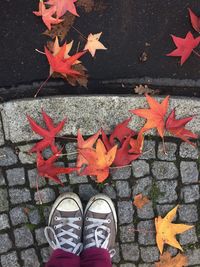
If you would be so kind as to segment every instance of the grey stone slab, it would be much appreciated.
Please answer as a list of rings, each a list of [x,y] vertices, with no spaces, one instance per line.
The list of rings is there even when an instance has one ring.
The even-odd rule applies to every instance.
[[[131,166],[130,168],[129,166],[124,168],[118,169],[112,169],[110,172],[110,174],[113,180],[125,180],[130,178],[131,174]]]
[[[25,173],[24,168],[13,168],[15,169],[10,169],[6,171],[7,178],[9,186],[21,185],[25,184]]]
[[[151,177],[146,177],[144,178],[138,179],[136,180],[134,185],[133,188],[133,198],[138,194],[142,193],[144,195],[148,195],[152,187],[153,182]]]
[[[196,244],[194,243],[198,242],[198,240],[195,227],[191,229],[190,229],[187,231],[183,233],[179,236],[179,240],[181,245]]]
[[[4,230],[5,229],[10,228],[10,226],[8,216],[7,214],[0,214],[0,230]]]
[[[131,223],[133,222],[133,218],[134,210],[133,205],[131,201],[119,201],[118,204],[118,217],[120,226],[122,224],[126,224]]]
[[[120,226],[119,230],[120,234],[120,241],[123,243],[130,242],[134,242],[135,240],[135,228],[133,224],[128,224],[130,225]]]
[[[74,184],[88,183],[88,179],[86,175],[79,176],[77,172],[72,172],[74,173],[70,173],[69,176],[69,181],[71,185]],[[69,167],[74,167],[77,165],[74,163],[69,163]]]
[[[116,199],[116,192],[113,186],[108,185],[107,184],[103,190],[103,193],[107,195],[112,199]]]
[[[171,203],[175,202],[178,198],[178,196],[176,190],[178,183],[177,185],[177,181],[173,181],[175,180],[171,181],[159,181],[156,183],[160,191],[160,194],[157,200],[157,203],[160,204]]]
[[[181,190],[181,197],[184,201],[186,203],[191,203],[196,201],[200,199],[200,196],[199,185],[187,185],[189,186],[184,186]]]
[[[180,205],[178,211],[179,215],[179,219],[183,222],[194,223],[192,222],[197,222],[198,220],[198,213],[197,206],[193,204],[189,204],[187,205]]]
[[[3,128],[1,120],[0,121],[0,145],[4,145],[5,143],[4,137]]]
[[[9,207],[8,198],[8,194],[7,189],[1,189],[0,187],[0,212],[7,211],[8,211]]]
[[[137,208],[137,214],[139,218],[144,219],[150,219],[154,218],[155,214],[154,215],[153,205],[151,201],[145,205],[141,208]]]
[[[28,141],[40,138],[39,136],[32,132],[27,120],[26,115],[27,114],[31,115],[38,123],[42,124],[41,113],[41,107],[45,106],[45,110],[54,120],[57,123],[67,116],[70,120],[66,124],[61,134],[76,135],[79,128],[83,135],[91,135],[103,126],[107,134],[110,132],[113,126],[130,116],[129,110],[146,107],[148,106],[145,97],[136,96],[132,97],[128,96],[86,96],[88,97],[80,96],[70,96],[62,97],[56,97],[20,100],[7,102],[2,105],[2,116],[6,140],[10,140],[13,142]],[[179,106],[176,112],[178,118],[190,115],[196,115],[194,119],[189,123],[187,127],[198,134],[200,131],[200,101],[196,98],[181,98],[172,97],[170,103],[170,109]],[[129,125],[132,129],[139,130],[144,124],[144,120],[133,114],[132,119]],[[91,112],[91,110],[99,110],[99,113]],[[156,99],[160,100],[164,98],[159,97]]]
[[[67,143],[65,146],[67,154],[67,159],[70,161],[75,161],[77,158],[77,143],[75,142],[69,142],[71,143]]]
[[[45,248],[41,248],[40,251],[43,263],[49,262],[48,261],[49,259],[51,254],[51,250],[50,247],[43,247]]]
[[[27,202],[31,200],[30,190],[26,188],[21,189],[17,189],[14,188],[10,189],[9,190],[9,194],[11,203],[14,204],[18,204]]]
[[[0,234],[0,253],[5,253],[9,251],[12,247],[12,242],[9,237],[7,233],[5,234]]]
[[[144,262],[146,262],[151,263],[159,260],[159,251],[157,247],[153,247],[147,246],[149,247],[142,247],[140,248],[141,252],[141,257]]]
[[[116,187],[117,195],[121,198],[126,198],[130,197],[131,193],[131,188],[130,190],[129,183],[126,181],[117,181],[116,183]]]
[[[36,167],[35,169],[28,170],[28,177],[30,188],[35,188],[36,190],[37,186],[36,185],[36,181],[38,174]],[[40,188],[45,186],[46,184],[46,182],[45,178],[41,177],[38,177],[38,187]]]
[[[163,161],[154,161],[152,165],[152,172],[154,176],[157,180],[172,179],[173,179],[177,178],[179,174],[178,171],[178,170],[175,164],[171,162]]]
[[[41,221],[41,219],[39,211],[37,208],[38,207],[31,206],[30,206],[29,210],[30,209],[28,213],[28,217],[31,224],[38,225]]]
[[[34,198],[36,202],[36,203],[40,203],[40,199],[43,203],[48,203],[54,201],[56,197],[55,194],[54,190],[51,188],[46,188],[42,189],[37,192],[35,192]]]
[[[26,248],[30,246],[34,243],[33,237],[31,231],[26,227],[20,227],[22,228],[18,228],[14,230],[15,244],[18,248]]]
[[[138,161],[133,161],[132,164],[133,176],[137,178],[146,176],[147,175],[150,173],[150,169],[149,165],[146,161],[142,160],[136,160]]]
[[[31,248],[30,249],[24,250],[21,252],[21,257],[23,261],[23,267],[40,267],[40,265],[37,254],[36,253],[35,249]]]
[[[155,267],[155,264],[148,264],[142,263],[144,264],[139,264],[138,267]]]
[[[198,181],[199,175],[198,166],[197,168],[197,163],[195,162],[182,161],[180,165],[180,167],[182,182],[184,184],[188,184],[197,183]]]
[[[22,162],[20,163],[27,164],[34,164],[36,161],[36,153],[29,153],[30,149],[34,146],[30,144],[28,144],[23,146],[18,146],[19,152],[18,156],[20,161]]]
[[[88,200],[92,197],[98,193],[98,191],[91,186],[93,185],[87,184],[81,184],[83,185],[79,185],[79,194],[80,198],[84,200]]]
[[[120,254],[119,243],[115,243],[115,247],[114,248],[116,252],[113,258],[112,257],[112,262],[115,263],[119,263],[121,259]]]
[[[162,160],[171,161],[175,161],[176,159],[177,144],[170,142],[165,142],[165,146],[166,152],[165,154],[163,147],[163,143],[159,143],[157,154],[158,159]]]
[[[24,208],[20,207],[16,207],[12,209],[11,209],[9,213],[10,213],[10,217],[12,224],[12,225],[16,226],[14,225],[24,224],[22,223],[27,223],[28,221],[27,215],[26,214]]]
[[[0,169],[0,186],[6,185],[5,177],[4,177],[1,167]]]
[[[145,140],[144,143],[143,149],[143,153],[140,157],[140,159],[155,159],[156,157],[155,145],[156,145],[155,141],[147,140]]]
[[[47,244],[47,242],[46,238],[44,234],[44,228],[40,228],[35,230],[35,234],[37,242],[38,245],[42,245]]]
[[[129,244],[122,244],[121,247],[123,259],[126,261],[131,261],[135,262],[139,260],[140,254],[139,248],[138,244],[131,243]]]
[[[132,263],[127,263],[123,264],[120,264],[120,267],[136,267],[136,265]]]
[[[22,267],[19,265],[18,256],[17,258],[17,254],[14,250],[13,252],[11,252],[7,254],[1,256],[1,266],[4,267]]]
[[[180,148],[180,152],[179,152],[181,157],[184,158],[198,159],[199,155],[199,153],[198,148],[195,147],[189,144],[184,142],[185,143],[181,143]]]
[[[2,147],[4,148],[0,148],[0,166],[9,166],[14,164],[17,163],[17,157],[12,148],[8,147]]]
[[[200,248],[195,248],[197,249],[193,248],[195,249],[189,249],[186,251],[186,255],[188,258],[188,263],[189,267],[190,265],[194,266],[192,265],[197,265],[197,267],[199,267],[200,261]]]
[[[148,221],[143,221],[139,222],[137,226],[138,234],[138,240],[140,245],[154,245],[156,244],[155,235],[155,228],[154,221],[152,220],[146,220]]]
[[[59,193],[61,194],[67,192],[72,192],[73,191],[71,187],[72,186],[63,186],[65,187],[62,186],[60,187],[59,188]]]

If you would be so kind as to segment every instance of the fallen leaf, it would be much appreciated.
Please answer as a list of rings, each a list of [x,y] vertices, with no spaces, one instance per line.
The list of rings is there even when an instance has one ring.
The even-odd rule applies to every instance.
[[[166,130],[170,132],[173,135],[194,146],[196,146],[195,144],[189,141],[189,138],[196,139],[198,139],[198,135],[193,133],[190,131],[184,128],[186,124],[192,120],[193,118],[193,116],[181,119],[176,119],[175,116],[175,108],[170,114],[168,118],[167,117],[166,126]]]
[[[81,175],[85,175],[96,176],[96,180],[98,184],[104,182],[109,175],[109,168],[112,164],[114,160],[117,150],[117,146],[112,147],[107,153],[107,151],[103,143],[99,138],[96,145],[96,150],[90,149],[88,149],[80,150],[80,152],[85,159],[87,160],[88,164],[85,168],[81,173]]]
[[[57,17],[58,18],[62,17],[67,11],[68,11],[72,14],[76,16],[79,16],[77,12],[76,7],[74,3],[78,1],[76,0],[49,0],[45,3],[54,7],[56,11]]]
[[[31,153],[36,152],[40,152],[42,151],[49,146],[50,146],[54,154],[58,152],[58,149],[55,143],[55,138],[62,129],[66,121],[66,119],[62,120],[61,122],[56,125],[54,125],[54,123],[51,117],[49,116],[42,110],[42,115],[45,123],[47,127],[47,129],[45,129],[40,126],[28,115],[27,114],[27,118],[33,131],[38,134],[42,136],[44,139],[36,143],[29,152]]]
[[[181,224],[173,224],[172,222],[176,214],[178,207],[178,205],[173,209],[163,218],[160,216],[159,215],[156,219],[155,217],[156,236],[156,240],[158,248],[161,254],[162,254],[164,246],[164,243],[181,250],[182,252],[183,250],[178,241],[177,241],[175,236],[178,234],[180,234],[194,227],[194,226],[187,225]]]
[[[136,86],[134,89],[134,92],[137,94],[141,95],[145,94],[154,95],[158,94],[161,92],[157,89],[155,89],[155,90],[148,87],[148,85],[144,85],[144,86],[142,85],[138,85],[140,86]]]
[[[169,96],[168,96],[163,100],[161,104],[157,102],[154,98],[150,97],[147,93],[146,95],[145,93],[146,99],[150,107],[150,109],[141,109],[131,110],[129,111],[136,115],[137,115],[146,119],[147,119],[147,121],[143,128],[141,129],[142,133],[149,130],[153,128],[156,128],[160,136],[163,138],[164,134],[165,124],[165,116],[167,112],[169,100]]]
[[[45,161],[43,157],[38,151],[37,156],[37,168],[39,176],[46,178],[52,179],[53,181],[62,185],[63,187],[63,184],[58,177],[59,174],[69,174],[75,171],[77,171],[77,168],[59,167],[53,164],[58,158],[61,153],[61,151],[58,151],[58,152]]]
[[[142,151],[144,143],[144,135],[142,131],[141,130],[138,134],[137,138],[135,139],[131,138],[130,140],[130,144],[129,142],[131,149],[127,152],[140,155],[142,154]]]
[[[191,23],[194,29],[199,33],[200,33],[200,18],[195,15],[193,11],[189,8],[188,9],[190,16]]]
[[[144,206],[150,202],[150,199],[149,201],[148,197],[141,195],[143,194],[139,194],[134,197],[134,201],[133,203],[136,207],[140,209],[144,207],[142,206]]]
[[[177,36],[171,35],[174,42],[177,48],[173,51],[171,53],[167,54],[167,56],[180,57],[181,57],[181,65],[183,65],[189,57],[193,51],[193,49],[197,47],[199,45],[200,41],[200,37],[194,38],[191,32],[188,32],[185,38],[175,37]]]
[[[84,50],[88,50],[91,54],[93,58],[94,57],[96,52],[96,50],[107,50],[107,49],[99,40],[102,34],[102,32],[100,33],[94,34],[90,33],[87,39],[87,42],[85,46]]]
[[[39,11],[33,11],[33,15],[34,14],[37,16],[42,16],[42,19],[44,23],[50,31],[51,29],[51,25],[54,24],[58,24],[62,22],[63,21],[62,19],[58,19],[51,16],[56,12],[56,9],[57,8],[53,7],[46,9],[45,5],[43,1],[40,1],[39,4]]]
[[[188,260],[186,256],[180,253],[179,253],[174,257],[173,258],[169,252],[165,252],[166,253],[162,253],[164,254],[160,256],[160,260],[159,262],[155,262],[155,267],[183,267],[188,266]]]
[[[143,52],[140,56],[140,61],[142,62],[146,62],[148,59],[148,54],[145,52]]]

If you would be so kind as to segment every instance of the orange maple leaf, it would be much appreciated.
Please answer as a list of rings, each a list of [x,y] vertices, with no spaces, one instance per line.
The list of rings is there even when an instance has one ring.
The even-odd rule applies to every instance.
[[[131,150],[130,148],[129,153],[140,154],[142,153],[142,151],[144,143],[144,135],[142,131],[141,130],[138,134],[137,138],[135,139],[131,138],[130,141],[130,143],[129,143],[131,147]]]
[[[96,176],[96,180],[98,183],[102,183],[109,175],[109,168],[112,164],[115,158],[117,150],[117,145],[112,148],[107,152],[107,151],[103,143],[99,138],[96,145],[96,150],[90,149],[88,149],[80,150],[80,152],[86,159],[89,165],[85,167],[85,168],[81,173],[81,175],[85,175]]]
[[[163,218],[160,216],[159,215],[156,219],[155,217],[156,236],[156,240],[160,253],[162,254],[165,242],[167,244],[183,251],[183,250],[178,241],[177,241],[175,236],[178,234],[180,234],[194,227],[194,226],[187,225],[181,224],[173,224],[172,222],[176,214],[178,207],[178,205],[173,209]]]
[[[84,50],[88,50],[91,54],[93,58],[94,57],[96,52],[96,50],[107,50],[107,49],[99,40],[102,34],[102,32],[95,34],[90,33],[87,39],[87,42],[85,46]]]
[[[160,260],[159,262],[155,262],[155,267],[184,267],[188,265],[188,260],[186,256],[180,253],[179,253],[174,257],[173,258],[169,252],[165,252],[164,254],[160,256]]]
[[[141,131],[144,132],[153,128],[156,128],[160,136],[163,138],[164,134],[165,123],[164,119],[167,112],[169,100],[169,96],[166,97],[162,102],[162,103],[157,102],[154,98],[151,97],[147,94],[145,94],[147,101],[150,107],[150,109],[141,109],[131,110],[129,111],[136,115],[137,115],[146,119],[147,119],[147,121],[143,128],[142,127]]]
[[[134,197],[134,201],[133,203],[136,207],[140,209],[144,206],[150,202],[150,199],[149,201],[148,197],[141,195],[143,194],[139,194]]]
[[[56,11],[56,7],[54,6],[50,8],[46,9],[45,5],[43,1],[40,1],[39,4],[39,11],[33,11],[33,13],[37,16],[42,16],[42,19],[44,23],[50,31],[51,29],[51,24],[58,24],[64,20],[62,19],[60,19],[52,17],[52,16]]]

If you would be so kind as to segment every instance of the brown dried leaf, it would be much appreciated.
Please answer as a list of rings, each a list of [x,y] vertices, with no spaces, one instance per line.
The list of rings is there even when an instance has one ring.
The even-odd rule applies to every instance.
[[[180,253],[178,254],[174,257],[173,258],[169,252],[165,252],[164,254],[160,256],[160,260],[159,262],[155,262],[155,267],[170,267],[168,266],[177,267],[184,267],[188,265],[188,258],[184,255]]]
[[[134,197],[134,201],[133,203],[136,207],[140,209],[144,207],[142,206],[144,206],[149,203],[150,200],[145,196],[141,195],[143,194],[139,194]]]
[[[157,89],[155,89],[155,90],[148,87],[148,85],[138,85],[140,86],[136,86],[134,89],[135,93],[141,95],[146,94],[146,93],[150,95],[155,95],[160,93],[161,92]]]

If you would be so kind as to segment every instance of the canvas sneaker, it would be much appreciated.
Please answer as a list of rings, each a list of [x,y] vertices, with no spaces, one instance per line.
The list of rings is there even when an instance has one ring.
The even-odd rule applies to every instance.
[[[52,249],[62,249],[65,251],[78,255],[81,253],[83,246],[81,242],[82,235],[83,217],[83,211],[82,204],[77,194],[71,193],[64,193],[58,197],[54,204],[50,213],[48,225],[45,229],[44,232],[47,240]]]
[[[90,199],[86,207],[84,215],[83,241],[83,249],[92,248],[101,248],[106,249],[109,251],[111,258],[115,255],[114,244],[115,246],[115,241],[117,230],[117,216],[115,208],[113,203],[111,199],[107,196],[103,194],[98,194]]]

